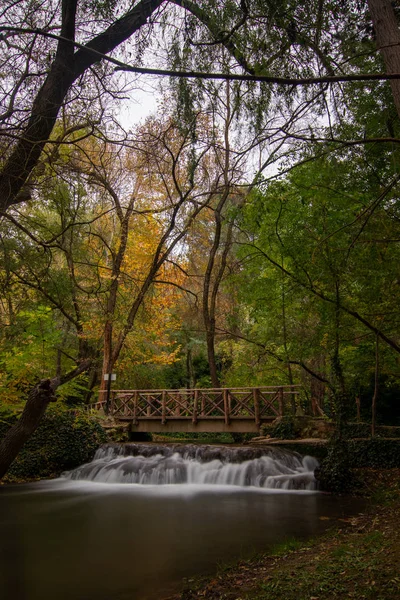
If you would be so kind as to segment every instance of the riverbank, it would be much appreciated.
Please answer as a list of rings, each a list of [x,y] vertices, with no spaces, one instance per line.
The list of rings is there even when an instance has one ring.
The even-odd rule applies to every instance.
[[[326,600],[334,598],[352,598],[358,600],[397,600],[400,596],[400,576],[399,572],[400,552],[400,469],[392,469],[385,471],[366,470],[359,474],[363,480],[362,494],[369,499],[365,512],[354,517],[335,521],[326,534],[308,542],[291,541],[276,548],[274,552],[239,562],[229,567],[220,567],[217,573],[212,577],[187,580],[181,593],[169,596],[163,600],[197,600],[203,598],[210,600]]]

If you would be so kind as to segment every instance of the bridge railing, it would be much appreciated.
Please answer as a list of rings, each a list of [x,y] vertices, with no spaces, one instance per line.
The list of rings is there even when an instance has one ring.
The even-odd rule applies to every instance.
[[[164,424],[170,420],[191,420],[194,425],[200,420],[223,420],[228,426],[231,421],[240,419],[251,420],[259,425],[264,420],[288,414],[291,404],[288,399],[297,395],[301,386],[266,386],[251,388],[225,388],[158,390],[111,390],[109,413],[117,418],[131,420],[136,424],[140,421],[149,421],[154,420]],[[103,410],[107,404],[103,401],[90,405],[93,410]]]

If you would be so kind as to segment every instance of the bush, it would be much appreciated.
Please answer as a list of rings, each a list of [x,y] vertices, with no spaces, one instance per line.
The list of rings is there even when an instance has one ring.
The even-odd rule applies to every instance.
[[[367,423],[347,423],[343,426],[342,433],[343,437],[347,439],[358,438],[366,438],[370,437],[371,433],[371,425]]]
[[[368,423],[348,423],[343,426],[343,436],[348,439],[359,438],[371,438],[371,425]],[[381,438],[400,438],[400,427],[396,426],[377,426],[375,436]]]
[[[391,440],[379,438],[373,438],[366,440],[349,440],[347,444],[351,467],[354,468],[374,468],[379,469],[400,468],[400,440]]]
[[[60,405],[50,406],[38,428],[27,442],[10,468],[6,476],[9,481],[53,476],[91,460],[97,448],[107,440],[106,435],[101,425],[81,411],[75,410],[68,410]],[[0,437],[4,436],[9,427],[13,425],[18,419],[18,415],[2,410],[0,414]]]
[[[315,476],[319,484],[319,488],[324,491],[328,491],[338,494],[349,493],[354,487],[354,482],[351,470],[347,444],[340,440],[336,439],[328,445],[326,457],[322,461],[319,467],[315,471]]]
[[[261,429],[262,435],[268,435],[272,438],[287,439],[287,440],[296,439],[300,431],[300,429],[293,417],[283,417],[276,420],[273,424],[269,425],[263,425]]]
[[[328,447],[327,457],[322,460],[320,467],[316,471],[316,476],[321,490],[337,493],[349,493],[357,487],[357,479],[352,469],[364,468],[385,469],[400,467],[400,440],[391,440],[378,438],[371,439],[333,440]]]

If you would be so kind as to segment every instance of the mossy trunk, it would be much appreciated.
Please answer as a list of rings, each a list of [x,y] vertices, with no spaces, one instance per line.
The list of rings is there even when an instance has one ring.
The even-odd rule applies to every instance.
[[[0,479],[4,476],[22,448],[25,443],[38,427],[45,412],[50,402],[55,401],[54,391],[50,379],[39,382],[30,392],[24,409],[17,423],[9,429],[0,443]]]

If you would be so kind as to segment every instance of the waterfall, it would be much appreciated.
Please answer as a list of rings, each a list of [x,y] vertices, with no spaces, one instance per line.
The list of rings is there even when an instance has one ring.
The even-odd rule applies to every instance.
[[[301,490],[315,490],[317,486],[313,471],[319,465],[315,458],[280,449],[270,448],[237,448],[189,445],[181,445],[107,444],[98,450],[92,462],[82,465],[63,476],[73,480],[83,480],[96,482],[150,485],[181,484],[196,484],[238,486],[251,486],[268,489]]]

